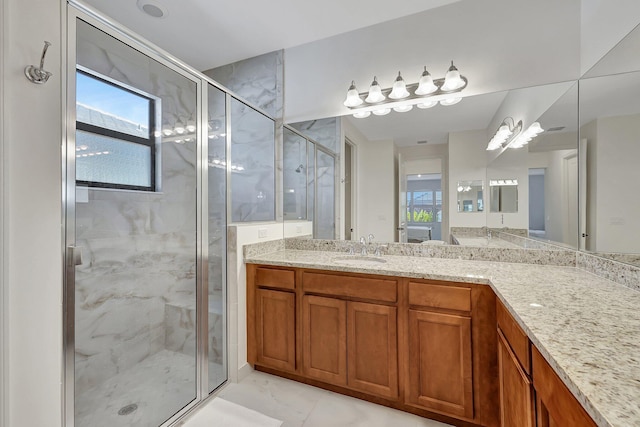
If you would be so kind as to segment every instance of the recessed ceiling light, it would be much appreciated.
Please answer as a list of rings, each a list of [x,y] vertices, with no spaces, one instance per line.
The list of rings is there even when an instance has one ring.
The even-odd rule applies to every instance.
[[[151,0],[138,0],[137,5],[140,10],[149,16],[156,18],[165,18],[168,12],[166,8],[161,4],[155,1]]]

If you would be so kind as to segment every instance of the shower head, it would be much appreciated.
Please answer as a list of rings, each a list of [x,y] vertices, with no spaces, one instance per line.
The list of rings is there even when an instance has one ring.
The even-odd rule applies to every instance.
[[[296,173],[302,173],[300,172],[304,169],[304,165],[302,164],[300,164],[295,170]]]

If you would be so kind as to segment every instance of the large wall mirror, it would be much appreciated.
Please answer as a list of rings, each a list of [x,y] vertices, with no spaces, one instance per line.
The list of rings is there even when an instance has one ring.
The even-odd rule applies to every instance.
[[[640,65],[637,59],[637,53],[640,48],[640,30],[636,29],[598,63],[579,83],[580,102],[581,184],[581,194],[584,198],[581,208],[580,248],[604,257],[640,266],[640,224],[637,217],[640,212],[640,199],[635,187],[640,180],[640,169],[638,165],[640,158]]]
[[[370,233],[384,241],[419,242],[426,239],[437,239],[449,244],[452,233],[473,229],[501,229],[508,233],[552,244],[549,248],[574,248],[625,263],[640,265],[640,245],[637,238],[640,225],[636,225],[636,213],[640,211],[640,199],[635,196],[634,186],[640,173],[637,162],[640,157],[640,64],[635,53],[640,45],[640,30],[635,29],[578,81],[570,81],[466,97],[457,105],[358,119],[350,116],[336,117],[294,124],[302,134],[309,125],[326,125],[324,135],[331,140],[340,166],[336,190],[336,222],[349,222],[351,233],[342,233],[338,224],[335,237],[357,239]],[[504,120],[515,124],[522,120],[523,131],[536,122],[543,131],[519,148],[504,147],[487,152],[487,145]],[[458,210],[460,182],[481,181],[485,183],[483,210],[471,215],[465,209]],[[421,234],[401,233],[397,229],[411,230],[413,217],[432,220],[430,224],[419,224]],[[428,177],[430,197],[416,190],[421,178]],[[508,180],[512,189],[493,190],[490,184]],[[349,160],[345,162],[344,142],[348,138]]]

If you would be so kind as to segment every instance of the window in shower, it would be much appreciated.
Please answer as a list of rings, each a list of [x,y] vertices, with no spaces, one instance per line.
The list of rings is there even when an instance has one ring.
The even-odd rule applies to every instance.
[[[155,124],[155,112],[159,106],[156,100],[86,70],[79,69],[76,74],[77,118],[76,129],[76,178],[79,185],[94,187],[155,191],[157,186],[155,173],[156,165],[156,136],[153,131]]]

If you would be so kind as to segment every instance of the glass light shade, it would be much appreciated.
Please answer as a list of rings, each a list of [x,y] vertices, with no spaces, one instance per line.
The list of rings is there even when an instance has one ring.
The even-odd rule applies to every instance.
[[[527,129],[536,135],[541,133],[544,132],[539,122],[535,122]]]
[[[451,98],[447,98],[440,101],[440,104],[444,106],[449,106],[454,105],[460,102],[463,99],[460,97],[453,97]]]
[[[417,104],[417,107],[421,109],[426,109],[431,108],[437,105],[439,103],[436,101],[430,101],[426,102]]]
[[[174,128],[175,132],[178,134],[183,134],[185,131],[185,129],[182,123],[181,122],[177,122]]]
[[[446,91],[456,90],[464,86],[464,83],[458,70],[453,64],[453,60],[451,66],[445,76],[445,80],[442,89]]]
[[[154,137],[157,138],[161,137],[162,135],[162,134],[161,130],[155,130],[154,133]]]
[[[191,120],[190,119],[187,123],[186,128],[187,131],[191,133],[195,132],[196,130],[196,125],[195,121]]]
[[[392,109],[397,112],[402,113],[410,111],[413,109],[413,105],[403,105],[395,107]]]
[[[393,85],[391,93],[389,94],[389,98],[394,99],[402,99],[410,96],[410,93],[407,91],[405,82],[401,75],[400,71]]]
[[[382,109],[374,110],[373,113],[375,115],[381,116],[389,114],[391,111],[391,109],[389,108],[380,108]]]
[[[370,116],[371,114],[371,112],[369,111],[362,111],[360,112],[355,113],[352,115],[356,118],[366,118]]]
[[[382,90],[375,76],[374,79],[370,87],[367,98],[364,100],[368,103],[376,103],[384,101],[387,98],[382,94]]]
[[[359,94],[355,86],[355,82],[353,80],[352,83],[348,90],[346,98],[343,104],[347,107],[356,107],[362,104],[363,102],[359,95]]]
[[[169,136],[173,135],[173,129],[168,125],[164,125],[163,128],[162,132],[165,136]]]
[[[439,88],[433,83],[433,79],[432,77],[425,67],[424,71],[419,81],[419,85],[414,94],[419,96],[426,95],[430,94],[436,91]]]

